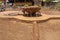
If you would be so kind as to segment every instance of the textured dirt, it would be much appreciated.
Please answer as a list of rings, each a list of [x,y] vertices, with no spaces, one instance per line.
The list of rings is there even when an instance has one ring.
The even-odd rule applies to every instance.
[[[20,20],[14,19],[0,19],[0,40],[32,40],[33,36],[33,24],[30,22],[25,22]],[[38,22],[37,27],[39,27],[39,40],[60,40],[60,19],[51,19],[51,20],[40,22]]]
[[[49,11],[40,11],[44,14],[53,15],[60,15],[60,11],[55,11],[51,10]]]
[[[24,22],[25,21],[21,21],[14,19],[0,19],[0,40],[31,40],[32,38],[32,28],[33,24]]]
[[[25,22],[20,20],[14,19],[1,19],[0,17],[0,40],[32,40],[33,34],[33,24],[30,22]],[[60,40],[60,19],[56,19],[52,20],[51,18],[51,20],[43,22],[39,22],[37,27],[39,27],[39,40]],[[60,15],[60,11],[50,11],[52,10],[48,11],[44,10],[46,11],[40,11],[43,13],[49,15]],[[1,14],[3,13],[0,14],[3,15],[5,13]]]
[[[60,19],[52,19],[44,22],[40,22],[38,23],[39,27],[39,32],[40,36],[39,39],[42,40],[60,40]]]

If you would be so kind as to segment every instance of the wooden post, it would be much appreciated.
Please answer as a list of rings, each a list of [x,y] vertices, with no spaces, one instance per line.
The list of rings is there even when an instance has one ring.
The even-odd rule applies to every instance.
[[[15,0],[14,0],[14,4],[15,2]]]
[[[15,0],[14,1],[13,6],[15,6]]]
[[[5,3],[6,8],[7,6],[7,1],[5,0],[6,2]]]
[[[34,21],[33,24],[33,40],[39,40],[39,28],[36,21]]]
[[[6,0],[6,6],[7,8],[8,4],[7,2],[9,2],[9,0]]]

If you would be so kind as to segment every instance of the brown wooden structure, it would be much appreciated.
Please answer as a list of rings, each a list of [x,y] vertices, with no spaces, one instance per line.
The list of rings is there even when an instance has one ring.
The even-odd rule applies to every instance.
[[[33,0],[13,0],[14,5],[22,5],[27,4],[31,5],[32,1]]]
[[[23,12],[25,16],[26,13],[26,16],[35,16],[41,15],[40,12],[40,10],[41,8],[37,6],[30,6],[26,7],[23,7]],[[38,12],[40,13],[37,13]],[[38,14],[39,15],[37,15],[37,14]]]

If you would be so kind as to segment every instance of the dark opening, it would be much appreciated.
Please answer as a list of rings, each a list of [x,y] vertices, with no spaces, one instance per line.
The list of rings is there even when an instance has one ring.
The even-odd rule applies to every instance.
[[[25,0],[15,0],[15,2],[25,2]],[[26,2],[32,2],[34,0],[26,0]],[[14,0],[9,0],[9,2],[14,2]]]
[[[32,0],[9,0],[9,3],[20,2],[31,2],[32,4],[33,5],[34,5],[34,1]]]
[[[9,0],[10,3],[14,3],[14,0]]]
[[[14,2],[25,2],[25,0],[17,0]],[[26,2],[29,2],[29,0],[26,0]]]

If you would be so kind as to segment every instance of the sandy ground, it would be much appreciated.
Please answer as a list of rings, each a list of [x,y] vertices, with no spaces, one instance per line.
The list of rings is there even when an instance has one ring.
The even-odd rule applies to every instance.
[[[48,10],[41,10],[41,13],[49,15],[60,15],[60,11]],[[5,12],[0,12],[0,16],[3,15],[12,13],[17,14],[23,14],[23,12],[21,11],[11,11],[13,12],[9,11],[3,11]]]
[[[53,10],[47,11],[49,10],[45,11],[47,10],[43,11],[40,11],[44,14],[53,15],[60,15],[60,11],[53,11],[55,10],[51,11]]]
[[[0,38],[1,40],[31,40],[32,39],[32,35],[33,33],[32,33],[32,30],[33,30],[33,24],[32,23],[27,23],[23,21],[17,20],[16,19],[0,19]],[[41,36],[41,40],[45,40],[46,39],[46,40],[59,40],[60,39],[60,24],[59,23],[60,23],[60,20],[51,20],[51,21],[47,21],[48,22],[40,23],[38,25],[41,28],[39,30],[40,30],[40,36]],[[60,15],[60,11],[52,11],[50,10],[50,11],[47,10],[47,11],[45,10],[44,12],[42,9],[41,11],[43,14],[47,14],[47,15]],[[10,13],[23,13],[19,11],[12,11],[12,12],[11,11],[0,12],[0,17],[1,15],[5,15]],[[47,36],[45,37],[46,34]],[[59,31],[57,29],[59,29]],[[58,28],[57,25],[58,25]],[[55,27],[52,27],[55,26]],[[48,27],[48,26],[50,26]],[[47,39],[47,38],[49,38]],[[48,35],[47,34],[48,34]],[[59,35],[58,35],[59,34]]]
[[[60,15],[60,11],[56,10],[58,9],[53,9],[45,8],[41,8],[41,12],[44,14],[53,15]]]

